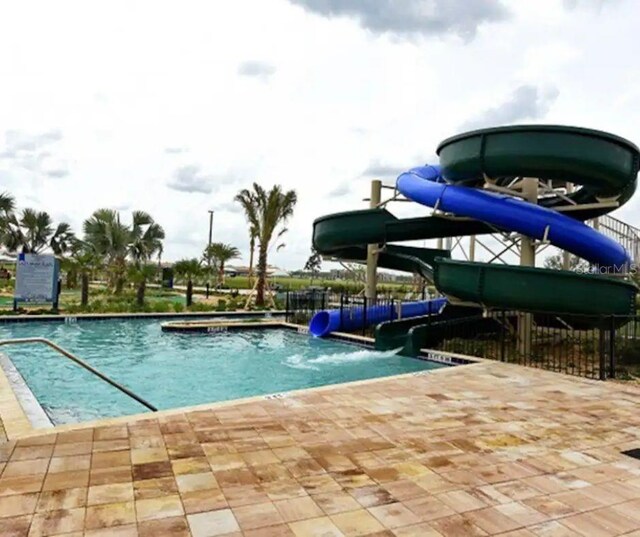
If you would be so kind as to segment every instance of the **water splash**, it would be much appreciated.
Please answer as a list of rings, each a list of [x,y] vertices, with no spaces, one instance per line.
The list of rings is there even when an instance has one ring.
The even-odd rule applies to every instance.
[[[299,354],[295,354],[286,358],[282,363],[284,365],[291,368],[295,369],[314,370],[318,371],[319,369],[317,366],[311,365],[306,361],[304,356]]]
[[[322,355],[316,358],[309,360],[308,363],[313,364],[324,364],[337,365],[357,362],[393,358],[401,349],[401,348],[384,351],[377,351],[366,349],[345,353],[341,353]]]

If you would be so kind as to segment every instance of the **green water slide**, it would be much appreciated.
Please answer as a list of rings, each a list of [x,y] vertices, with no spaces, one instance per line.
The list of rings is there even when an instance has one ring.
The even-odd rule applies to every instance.
[[[639,148],[626,140],[607,133],[574,127],[533,125],[485,129],[462,134],[443,141],[437,149],[441,166],[415,168],[399,177],[396,187],[405,197],[439,211],[431,216],[399,220],[384,208],[337,213],[319,218],[314,222],[313,241],[317,250],[325,256],[365,262],[367,244],[379,244],[378,266],[417,273],[434,282],[437,289],[453,302],[468,303],[487,308],[506,308],[545,313],[621,315],[633,312],[637,288],[618,273],[628,269],[629,257],[621,246],[586,225],[582,221],[608,213],[628,201],[635,191],[640,158]],[[493,233],[499,232],[518,232],[537,240],[544,240],[604,268],[615,275],[585,274],[534,268],[452,260],[448,251],[391,244],[396,242]],[[401,336],[424,324],[423,318],[385,323],[378,331],[378,338],[395,343]],[[545,188],[539,189],[536,204],[492,191],[513,192],[522,186],[524,177],[536,177]],[[568,183],[576,185],[575,192],[559,191],[557,187]]]

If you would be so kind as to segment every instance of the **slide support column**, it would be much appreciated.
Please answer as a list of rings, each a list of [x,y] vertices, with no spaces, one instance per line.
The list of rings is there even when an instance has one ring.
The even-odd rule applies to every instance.
[[[365,295],[367,299],[374,300],[376,299],[377,280],[377,265],[378,255],[377,251],[380,246],[377,244],[369,244],[367,247],[366,281]],[[380,180],[372,180],[371,185],[370,208],[377,208],[381,201],[381,187],[382,185]]]
[[[531,352],[531,344],[533,320],[532,314],[528,313],[524,313],[519,316],[518,323],[519,353],[527,358]],[[521,235],[520,262],[520,266],[535,266],[535,241],[527,236]],[[526,200],[537,205],[538,191],[538,178],[523,178],[522,192]]]
[[[567,271],[570,270],[571,262],[571,255],[568,251],[563,251],[562,262],[562,268]],[[566,193],[569,194],[573,192],[574,188],[573,183],[567,183],[566,184]]]

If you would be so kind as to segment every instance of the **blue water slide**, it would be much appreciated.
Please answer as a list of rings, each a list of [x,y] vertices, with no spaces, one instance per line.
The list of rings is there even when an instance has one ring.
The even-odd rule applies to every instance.
[[[398,305],[389,304],[372,306],[365,308],[363,306],[346,308],[342,310],[338,309],[321,311],[315,314],[309,323],[309,331],[313,336],[322,337],[336,331],[349,331],[379,324],[384,321],[396,320],[398,316]],[[439,314],[447,303],[447,298],[437,298],[431,300],[400,303],[400,317],[404,318]]]
[[[630,261],[628,254],[621,245],[581,222],[558,212],[512,197],[462,186],[448,184],[442,175],[440,167],[427,165],[410,169],[398,177],[396,185],[399,192],[409,199],[418,203],[460,216],[470,217],[493,225],[502,230],[513,231],[540,240],[546,239],[552,244],[592,263],[613,268],[616,271],[621,271]]]

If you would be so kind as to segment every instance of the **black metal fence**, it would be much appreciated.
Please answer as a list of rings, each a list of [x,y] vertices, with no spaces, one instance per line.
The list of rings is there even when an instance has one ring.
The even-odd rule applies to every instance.
[[[590,316],[538,314],[510,311],[492,311],[485,314],[439,322],[435,319],[424,344],[428,348],[524,365],[590,378],[601,379],[640,375],[640,316]]]
[[[620,316],[588,316],[559,314],[539,314],[516,311],[491,311],[482,313],[469,309],[470,315],[462,313],[459,317],[445,319],[435,316],[424,319],[426,329],[412,331],[419,341],[414,342],[414,348],[425,349],[461,354],[540,368],[588,378],[602,379],[619,377],[640,376],[640,315]],[[368,306],[385,306],[389,313],[388,319],[378,319],[378,323],[396,318],[398,298],[382,296],[373,301],[361,295],[313,290],[285,293],[287,321],[306,325],[316,312],[326,309],[340,310],[340,315],[346,319],[357,310],[365,312]],[[374,336],[375,326],[366,327],[366,313],[364,313],[364,327],[358,329],[357,334]]]

